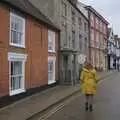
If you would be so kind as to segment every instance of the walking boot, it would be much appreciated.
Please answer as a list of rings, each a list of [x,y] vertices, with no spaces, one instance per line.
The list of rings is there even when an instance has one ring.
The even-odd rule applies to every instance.
[[[85,110],[88,111],[89,107],[88,103],[85,103]]]
[[[90,105],[89,108],[90,112],[94,111],[93,110],[93,105]]]

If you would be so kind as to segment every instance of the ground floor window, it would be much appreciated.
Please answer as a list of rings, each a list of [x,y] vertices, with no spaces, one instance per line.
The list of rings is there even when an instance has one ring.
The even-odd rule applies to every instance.
[[[56,61],[55,57],[48,57],[48,84],[56,83],[55,82],[55,59]]]
[[[26,55],[24,54],[10,53],[8,54],[9,66],[9,91],[10,95],[13,95],[18,94],[24,92],[25,92],[25,67]]]
[[[11,74],[10,76],[11,82],[11,90],[13,90],[20,89],[22,86],[22,80],[24,75],[23,74],[23,70],[22,70],[24,66],[23,67],[23,62],[21,61],[11,61],[10,64],[11,68],[11,72],[10,70]]]

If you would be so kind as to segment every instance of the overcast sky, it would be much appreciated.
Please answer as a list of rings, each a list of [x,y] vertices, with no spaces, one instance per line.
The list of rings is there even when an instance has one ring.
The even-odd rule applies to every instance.
[[[81,2],[85,3],[89,5],[92,5],[104,18],[105,16],[106,21],[107,19],[108,21],[109,22],[112,27],[113,25],[114,33],[114,34],[118,34],[120,37],[120,0],[78,0]]]

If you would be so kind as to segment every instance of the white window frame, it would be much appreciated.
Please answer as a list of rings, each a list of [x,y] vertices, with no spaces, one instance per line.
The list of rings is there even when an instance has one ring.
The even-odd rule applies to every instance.
[[[51,30],[48,30],[48,52],[53,52],[54,54],[55,50],[55,32]],[[52,49],[49,49],[49,41],[50,37],[52,40],[52,47],[51,45]]]
[[[48,84],[52,84],[54,83],[57,82],[55,81],[55,75],[56,73],[55,73],[55,68],[56,68],[56,57],[52,57],[52,56],[50,56],[48,57],[48,63],[49,63],[49,61],[53,61],[53,65],[55,66],[53,67],[53,79],[52,80],[49,79],[49,75],[48,75]],[[48,71],[49,72],[49,70]],[[49,73],[48,74],[49,74]]]
[[[22,54],[9,52],[8,54],[9,68],[9,94],[10,96],[15,95],[20,93],[25,92],[25,63],[27,59],[27,55],[26,54]],[[14,61],[22,62],[22,69],[23,73],[22,71],[23,75],[21,76],[23,76],[22,81],[22,88],[21,89],[13,90],[11,88],[11,62],[16,62]]]
[[[12,46],[23,48],[25,48],[25,19],[22,17],[12,12],[10,12],[10,30],[9,34],[10,32],[10,37],[9,44]],[[11,29],[12,31],[11,26],[12,19],[13,15],[16,19],[21,19],[23,23],[23,27],[22,34],[23,32],[22,39],[22,44],[16,44],[12,42],[11,41]]]

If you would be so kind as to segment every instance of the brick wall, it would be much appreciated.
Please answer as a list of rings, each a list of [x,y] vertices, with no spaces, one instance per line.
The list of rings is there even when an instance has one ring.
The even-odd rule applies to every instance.
[[[8,64],[8,59],[7,57],[8,47],[9,31],[9,12],[6,6],[5,6],[1,4],[0,5],[0,97],[8,94],[9,83],[8,80],[9,75],[8,74],[8,67],[9,69]]]
[[[25,16],[26,20],[26,29],[25,33],[26,44],[26,48],[21,48],[13,47],[9,46],[9,32],[10,16],[10,12],[7,6],[0,4],[0,46],[0,97],[4,96],[9,95],[9,71],[8,52],[26,53],[28,55],[27,57],[27,61],[25,65],[25,87],[26,89],[38,87],[48,84],[48,29],[47,25],[44,25],[30,17],[31,16]],[[56,53],[53,55],[56,56],[56,79],[58,79],[58,38],[58,34],[56,31]]]

